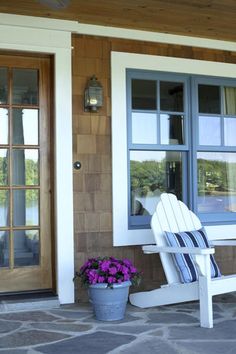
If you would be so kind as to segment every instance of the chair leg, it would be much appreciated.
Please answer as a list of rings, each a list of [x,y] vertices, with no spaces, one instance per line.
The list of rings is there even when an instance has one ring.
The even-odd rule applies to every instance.
[[[206,328],[213,328],[213,311],[212,306],[213,308],[212,300],[212,296],[210,293],[210,287],[209,285],[210,281],[207,277],[203,276],[199,276],[199,291],[200,311],[200,326]]]

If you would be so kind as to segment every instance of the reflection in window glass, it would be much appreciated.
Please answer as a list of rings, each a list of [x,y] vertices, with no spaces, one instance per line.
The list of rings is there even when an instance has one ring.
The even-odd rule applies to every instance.
[[[4,227],[9,226],[9,191],[7,190],[0,190],[0,227]]]
[[[221,113],[220,96],[220,86],[206,85],[200,84],[199,86],[198,84],[198,89],[199,109],[199,113],[204,113],[219,114]]]
[[[0,149],[0,186],[6,186],[8,183],[8,150],[6,149]]]
[[[37,189],[30,189],[28,190],[14,190],[13,193],[13,222],[14,226],[38,226],[39,222],[39,194]]]
[[[180,145],[178,144],[183,144],[183,116],[179,115],[178,115],[161,114],[161,121],[160,125],[161,129],[161,144],[168,144],[172,145],[175,144]]]
[[[16,267],[27,266],[39,265],[39,231],[37,230],[16,230],[18,231],[14,231],[14,266]]]
[[[197,203],[199,212],[212,212],[216,213],[225,212],[236,212],[236,153],[212,152],[197,152],[198,172],[198,194]]]
[[[0,144],[8,144],[8,109],[2,108],[0,108]]]
[[[34,109],[14,109],[13,112],[13,144],[18,145],[38,145],[38,110]]]
[[[8,103],[8,69],[3,67],[1,67],[0,70],[0,104],[4,104]]]
[[[155,209],[157,203],[162,192],[170,192],[175,194],[180,200],[182,196],[182,153],[173,151],[130,151],[130,183],[131,189],[130,193],[131,199],[131,215],[152,215]]]
[[[199,119],[199,145],[221,145],[221,122],[220,117],[204,116],[200,116]]]
[[[13,104],[24,104],[37,105],[38,103],[38,70],[34,69],[13,69]]]
[[[132,109],[137,109],[154,110],[157,108],[156,105],[157,90],[156,89],[156,81],[151,80],[147,80],[133,79],[132,82]]]
[[[34,149],[14,149],[13,152],[13,185],[38,185],[39,183],[38,159],[38,150]]]
[[[9,267],[9,232],[7,231],[0,231],[0,267]]]
[[[224,87],[224,114],[231,115],[236,115],[236,87]]]
[[[236,118],[224,118],[224,145],[229,146],[236,146]]]
[[[135,144],[156,144],[157,142],[157,116],[156,114],[148,113],[132,113],[132,143]]]
[[[160,83],[160,108],[161,110],[177,112],[183,112],[184,110],[183,97],[183,83],[173,82],[167,82],[163,81],[161,82]]]

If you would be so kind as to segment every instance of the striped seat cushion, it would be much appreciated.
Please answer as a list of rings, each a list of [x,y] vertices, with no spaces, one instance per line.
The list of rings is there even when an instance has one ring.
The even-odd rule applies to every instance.
[[[210,248],[210,246],[204,227],[199,230],[182,232],[174,233],[165,231],[165,235],[168,245],[175,247],[191,247]],[[174,254],[173,257],[178,270],[180,274],[181,281],[184,283],[195,282],[198,278],[198,274],[197,269],[194,262],[192,254]],[[211,271],[211,277],[213,278],[220,277],[221,275],[219,268],[213,256],[214,255],[210,255]]]

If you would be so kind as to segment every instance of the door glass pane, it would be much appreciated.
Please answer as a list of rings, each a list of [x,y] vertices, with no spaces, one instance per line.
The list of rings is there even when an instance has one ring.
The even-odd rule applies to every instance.
[[[157,94],[156,85],[156,81],[151,80],[147,80],[133,79],[132,82],[132,109],[137,109],[154,110],[157,108],[156,103]]]
[[[163,81],[161,82],[160,83],[160,108],[161,110],[178,112],[184,112],[183,93],[184,88],[183,83],[177,82],[167,82]]]
[[[7,190],[0,190],[0,226],[3,227],[9,226],[9,191]]]
[[[224,118],[224,145],[229,146],[236,146],[236,118]]]
[[[231,115],[236,115],[236,88],[234,87],[224,87],[224,114]]]
[[[13,222],[14,226],[38,226],[39,222],[39,195],[38,190],[34,189],[31,189],[27,190],[14,190],[13,193]]]
[[[198,90],[199,108],[199,113],[204,113],[219,114],[221,113],[220,94],[220,87],[218,86],[208,85],[204,85],[202,84],[198,86]]]
[[[13,109],[13,144],[16,145],[38,145],[38,110],[36,109]]]
[[[4,104],[8,103],[8,69],[3,67],[1,67],[0,70],[0,104]]]
[[[160,122],[161,130],[161,144],[183,144],[183,116],[181,115],[177,115],[161,114],[161,124]]]
[[[199,145],[221,145],[221,122],[220,117],[204,116],[200,116],[199,119]]]
[[[4,108],[0,108],[0,144],[8,144],[8,110]]]
[[[236,153],[212,152],[198,152],[197,156],[198,166],[198,198],[197,200],[199,212],[236,212]]]
[[[0,149],[0,185],[2,186],[6,186],[8,183],[8,149]]]
[[[34,69],[13,69],[13,104],[24,104],[37,105],[38,103],[38,70]]]
[[[156,114],[148,113],[132,113],[132,143],[135,144],[156,144],[157,142],[157,116]]]
[[[39,183],[38,157],[38,150],[34,149],[14,149],[13,152],[13,185],[38,185]]]
[[[130,163],[131,207],[131,215],[152,215],[155,209],[161,193],[164,192],[170,192],[176,195],[178,199],[182,199],[182,153],[173,151],[130,151]]]
[[[7,231],[0,231],[0,267],[8,267],[9,265],[9,232]]]
[[[39,231],[37,230],[16,230],[18,231],[14,231],[14,265],[15,267],[26,266],[39,265]]]

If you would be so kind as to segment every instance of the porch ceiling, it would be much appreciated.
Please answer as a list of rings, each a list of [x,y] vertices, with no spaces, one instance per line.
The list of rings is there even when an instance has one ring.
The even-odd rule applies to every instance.
[[[60,10],[53,9],[40,3],[39,0],[0,0],[0,12],[16,14],[80,21],[80,23],[119,27],[159,32],[202,37],[223,40],[236,41],[236,0],[130,0],[71,0],[68,7]]]

